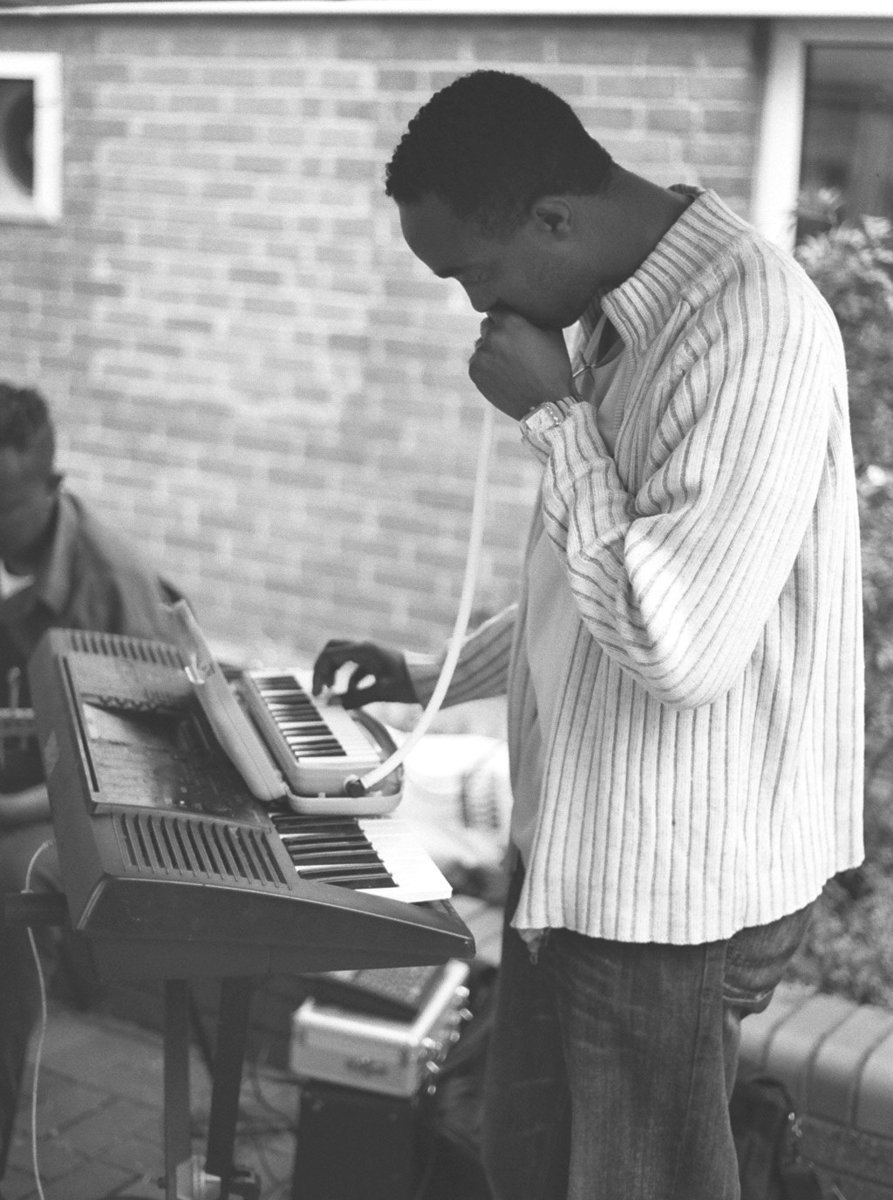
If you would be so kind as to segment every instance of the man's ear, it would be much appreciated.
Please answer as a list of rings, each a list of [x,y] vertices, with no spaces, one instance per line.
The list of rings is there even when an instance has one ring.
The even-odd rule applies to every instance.
[[[547,196],[539,199],[533,206],[532,215],[541,228],[552,236],[559,237],[567,237],[571,230],[573,213],[571,205],[563,197]]]

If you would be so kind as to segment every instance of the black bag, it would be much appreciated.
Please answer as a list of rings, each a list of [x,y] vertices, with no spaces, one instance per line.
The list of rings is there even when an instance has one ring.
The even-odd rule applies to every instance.
[[[730,1103],[730,1118],[738,1158],[742,1200],[823,1200],[823,1192],[816,1172],[802,1154],[800,1125],[789,1092],[780,1081],[767,1075],[736,1080]]]

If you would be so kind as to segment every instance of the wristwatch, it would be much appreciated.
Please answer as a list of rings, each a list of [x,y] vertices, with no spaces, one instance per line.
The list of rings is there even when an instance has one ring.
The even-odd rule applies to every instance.
[[[547,401],[532,409],[519,422],[522,438],[536,449],[546,452],[550,450],[550,439],[547,435],[549,431],[561,424],[574,401],[569,395],[559,402]]]

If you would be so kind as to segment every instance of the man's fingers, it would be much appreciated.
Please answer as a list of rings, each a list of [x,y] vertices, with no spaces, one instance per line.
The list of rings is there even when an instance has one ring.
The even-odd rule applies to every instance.
[[[344,663],[350,661],[355,661],[355,644],[345,639],[332,639],[326,644],[314,663],[312,681],[312,691],[315,696],[325,687],[332,687],[337,672]]]

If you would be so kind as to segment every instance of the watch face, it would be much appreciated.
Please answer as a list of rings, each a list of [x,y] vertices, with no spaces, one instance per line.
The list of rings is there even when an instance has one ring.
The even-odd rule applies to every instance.
[[[525,426],[531,434],[540,434],[559,423],[558,417],[554,408],[550,403],[546,403],[531,414],[525,421]]]

